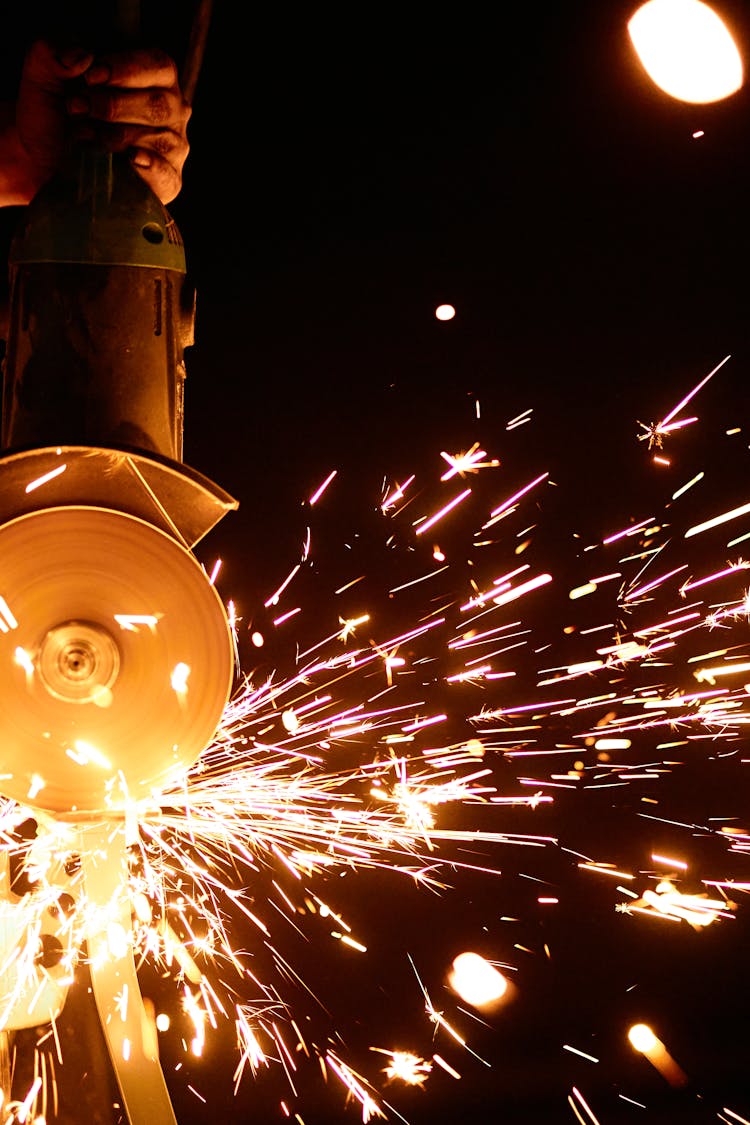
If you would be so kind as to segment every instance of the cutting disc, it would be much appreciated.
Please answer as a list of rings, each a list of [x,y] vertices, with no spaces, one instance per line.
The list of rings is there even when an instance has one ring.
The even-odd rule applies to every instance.
[[[24,804],[62,815],[118,811],[180,780],[213,737],[231,689],[233,662],[231,634],[221,601],[194,556],[165,533],[132,516],[94,507],[70,506],[29,513],[0,527],[0,792]]]

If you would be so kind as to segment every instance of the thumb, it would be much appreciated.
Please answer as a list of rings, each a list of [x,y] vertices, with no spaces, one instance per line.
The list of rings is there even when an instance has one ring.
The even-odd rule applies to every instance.
[[[93,53],[78,45],[57,46],[45,40],[37,40],[32,44],[27,53],[23,70],[23,80],[38,86],[49,92],[59,91],[64,83],[83,74],[93,61]]]

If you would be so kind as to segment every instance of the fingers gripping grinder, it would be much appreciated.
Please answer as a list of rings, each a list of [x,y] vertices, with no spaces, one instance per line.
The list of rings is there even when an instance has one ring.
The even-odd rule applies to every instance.
[[[194,298],[186,278],[184,249],[173,219],[124,158],[87,148],[78,155],[74,171],[51,180],[30,205],[10,253],[11,304],[4,382],[0,479],[0,794],[47,816],[76,823],[82,832],[101,834],[100,861],[88,872],[87,896],[108,901],[120,894],[124,922],[130,919],[124,879],[126,813],[184,776],[214,733],[231,689],[234,646],[223,606],[191,549],[236,503],[224,491],[182,463],[184,348],[192,343]],[[131,949],[118,962],[104,952],[102,978],[93,988],[130,1121],[172,1121],[160,1071],[144,1047],[140,1061],[131,1047],[141,1034],[135,1026],[111,1032],[129,1036],[129,1071],[107,1031],[108,1007],[129,979],[137,992]],[[23,1004],[6,1014],[5,1029],[24,1025]],[[62,1006],[63,992],[50,998],[48,1019]],[[88,934],[89,954],[98,935]]]

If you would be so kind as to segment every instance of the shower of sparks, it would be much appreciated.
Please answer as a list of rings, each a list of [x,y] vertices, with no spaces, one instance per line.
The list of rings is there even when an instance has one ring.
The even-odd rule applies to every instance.
[[[105,932],[112,957],[128,949],[170,985],[171,1008],[153,1016],[153,1034],[176,1036],[195,1074],[223,1023],[230,1026],[236,1046],[234,1092],[277,1071],[287,1083],[282,1113],[295,1119],[301,1068],[309,1062],[366,1122],[399,1114],[382,1090],[456,1082],[468,1065],[489,1065],[474,1049],[467,1008],[487,1002],[451,978],[461,960],[437,931],[430,939],[443,958],[444,978],[408,978],[418,1014],[406,1043],[401,1026],[394,1049],[369,1045],[347,1056],[323,987],[294,943],[310,944],[328,958],[371,964],[384,920],[402,921],[381,890],[390,879],[433,900],[480,876],[493,881],[494,925],[520,928],[501,951],[466,955],[504,998],[495,1018],[510,1021],[523,1002],[527,961],[557,962],[555,943],[536,939],[503,900],[505,879],[547,917],[565,910],[565,878],[608,907],[617,925],[642,927],[643,939],[739,928],[750,842],[748,825],[723,809],[683,812],[671,788],[703,753],[714,775],[749,764],[742,741],[750,720],[749,563],[731,555],[716,529],[750,513],[750,504],[692,523],[686,493],[705,483],[702,471],[671,493],[669,514],[627,521],[600,513],[613,530],[578,548],[582,572],[558,582],[556,565],[535,542],[549,476],[545,470],[514,480],[506,464],[473,442],[464,454],[441,453],[430,479],[408,476],[370,506],[395,567],[383,576],[384,605],[367,589],[367,560],[353,559],[318,605],[319,637],[303,632],[316,561],[309,528],[299,560],[254,612],[235,595],[230,615],[233,635],[248,621],[247,641],[256,653],[283,622],[302,631],[283,673],[242,673],[214,740],[186,776],[129,811],[129,871],[120,891],[132,904],[131,933],[89,900],[78,860],[87,830],[4,801],[0,806],[3,945],[0,949],[0,1026],[13,1029],[32,1017],[53,1030],[38,1049],[38,1080],[11,1105],[17,1121],[43,1113],[53,1095],[46,1067],[63,1064],[55,1025],[93,929]],[[575,834],[602,800],[616,813],[635,808],[635,826],[659,828],[659,840],[619,839],[608,827],[582,847]],[[481,532],[470,561],[449,549],[449,520],[441,551],[419,537],[460,505]],[[79,769],[111,770],[104,747],[74,738],[66,754]],[[186,707],[199,690],[186,663],[173,665],[170,685]],[[654,441],[689,421],[676,417],[721,364],[654,427]],[[157,613],[117,615],[119,629],[156,634]],[[569,1085],[568,1106],[580,1122],[600,1121],[579,1088]],[[354,877],[377,889],[366,912],[350,907]],[[487,468],[475,486],[451,497],[453,478]],[[35,654],[16,649],[17,674],[33,679]],[[19,626],[9,604],[0,597],[0,632]],[[696,837],[714,847],[697,876]],[[591,1064],[599,1057],[562,1041],[557,1046]],[[432,515],[415,521],[407,510],[417,498]],[[311,495],[309,506],[323,500],[335,471]],[[28,801],[44,789],[44,778],[34,775]],[[117,1004],[123,1018],[133,997],[122,991]],[[615,1096],[640,1106],[627,1087]],[[518,562],[519,542],[530,561]]]

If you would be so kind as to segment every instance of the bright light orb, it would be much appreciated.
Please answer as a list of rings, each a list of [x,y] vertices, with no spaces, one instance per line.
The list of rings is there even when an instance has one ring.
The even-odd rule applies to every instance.
[[[643,1023],[634,1025],[629,1029],[628,1035],[629,1040],[634,1049],[644,1054],[651,1052],[658,1046],[659,1042],[651,1028],[647,1025]]]
[[[716,12],[701,0],[649,0],[637,10],[628,23],[628,30],[635,49],[647,73],[654,83],[672,97],[689,103],[704,104],[720,100],[736,92],[743,84],[743,63],[737,47],[728,29]]]
[[[505,994],[508,987],[506,977],[481,956],[471,952],[466,952],[459,955],[454,959],[449,977],[450,987],[466,1002],[477,1008],[483,1008],[497,1003]]]
[[[450,304],[440,304],[435,310],[435,318],[441,321],[447,321],[453,319],[456,314],[455,308]]]

